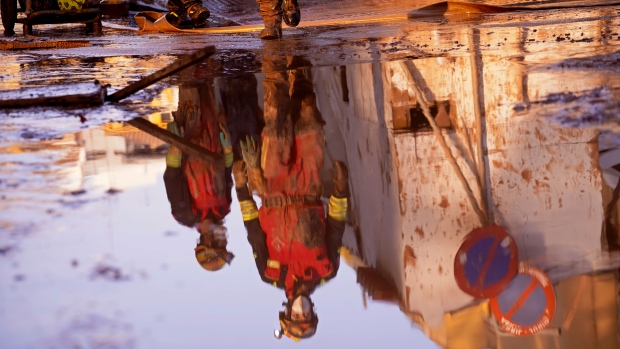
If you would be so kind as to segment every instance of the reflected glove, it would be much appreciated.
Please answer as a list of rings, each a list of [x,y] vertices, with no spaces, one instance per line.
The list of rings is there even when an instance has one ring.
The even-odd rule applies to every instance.
[[[220,130],[221,128],[220,136],[220,140],[223,150],[224,159],[225,167],[228,168],[232,166],[233,162],[233,151],[231,142],[231,138],[230,134],[224,125],[220,123]]]
[[[188,102],[180,102],[178,106],[177,111],[171,112],[177,125],[185,125],[186,127],[190,127],[187,125],[195,125],[199,120],[200,112],[200,107]],[[183,134],[179,135],[183,137]]]
[[[254,140],[251,136],[246,136],[246,142],[240,141],[244,160],[247,165],[248,169],[255,169],[260,167],[260,149]]]
[[[333,160],[335,170],[330,168],[330,174],[334,184],[335,189],[334,196],[339,197],[349,197],[348,182],[348,170],[345,164],[341,161]]]
[[[246,170],[246,165],[244,161],[240,160],[235,162],[234,163],[232,169],[233,176],[236,188],[242,188],[246,186],[248,181]]]
[[[168,167],[178,168],[181,166],[182,158],[182,153],[180,149],[174,146],[170,145],[166,159],[166,163]],[[182,137],[182,132],[179,128],[176,122],[171,122],[167,124],[167,130],[172,133],[178,136]]]

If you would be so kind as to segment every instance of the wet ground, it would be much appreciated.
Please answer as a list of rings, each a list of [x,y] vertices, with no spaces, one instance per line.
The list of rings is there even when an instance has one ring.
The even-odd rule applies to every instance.
[[[584,2],[561,2],[567,8],[407,20],[407,13],[433,1],[302,2],[302,27],[285,29],[283,40],[261,43],[256,3],[248,1],[213,2],[213,32],[200,34],[138,33],[133,19],[105,20],[102,36],[91,36],[75,25],[37,26],[34,40],[89,40],[90,47],[1,51],[0,92],[25,87],[39,87],[98,80],[112,92],[175,61],[177,56],[213,44],[217,55],[139,92],[120,103],[94,107],[37,107],[0,110],[0,348],[164,348],[202,345],[227,347],[322,346],[458,348],[619,348],[618,271],[620,260],[618,191],[620,131],[618,127],[620,79],[620,8],[609,1],[587,2],[591,7],[572,8]],[[229,249],[236,256],[232,264],[217,272],[204,271],[195,261],[196,229],[181,226],[172,216],[163,178],[168,144],[129,125],[126,121],[140,116],[164,128],[197,85],[214,92],[217,115],[226,114],[224,90],[242,80],[256,82],[255,93],[238,92],[239,105],[259,109],[257,119],[264,122],[275,75],[293,81],[302,76],[310,82],[315,108],[325,122],[324,167],[320,170],[327,201],[333,188],[329,174],[333,159],[345,162],[350,170],[350,202],[338,275],[311,294],[320,321],[316,335],[295,345],[290,339],[273,340],[285,292],[260,281],[234,190],[226,223]],[[545,331],[520,338],[504,333],[491,313],[487,299],[475,299],[459,289],[454,276],[454,258],[467,233],[487,223],[505,226],[519,247],[519,260],[539,267],[552,281],[557,298],[556,315]],[[558,5],[554,2],[477,1],[494,5]],[[239,24],[231,34],[216,26],[227,21]],[[423,112],[426,105],[440,130],[436,133]],[[16,40],[29,41],[17,30]]]

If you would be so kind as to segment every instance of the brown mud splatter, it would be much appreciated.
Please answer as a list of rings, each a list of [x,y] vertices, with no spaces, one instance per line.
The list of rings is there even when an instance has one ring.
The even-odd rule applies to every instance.
[[[443,208],[447,208],[449,205],[449,203],[447,197],[446,197],[442,195],[441,197],[441,201],[439,205],[439,206]]]
[[[406,286],[405,292],[406,296],[406,300],[407,308],[409,308],[409,304],[410,292],[411,290],[409,286]]]
[[[425,236],[425,233],[424,232],[420,227],[416,227],[415,232],[422,240]]]
[[[529,183],[531,179],[531,170],[527,169],[526,169],[521,172],[521,174],[522,178],[527,182]]]
[[[409,265],[414,268],[415,268],[417,258],[414,252],[412,247],[408,245],[406,245],[404,249],[403,256],[403,261],[405,269],[408,265]]]
[[[492,162],[493,166],[499,169],[504,169],[511,172],[515,173],[519,173],[519,171],[510,163],[502,163],[501,161],[497,160],[493,160]]]
[[[536,129],[535,131],[535,135],[538,140],[542,143],[546,142],[547,140],[547,138],[543,135],[539,129]]]

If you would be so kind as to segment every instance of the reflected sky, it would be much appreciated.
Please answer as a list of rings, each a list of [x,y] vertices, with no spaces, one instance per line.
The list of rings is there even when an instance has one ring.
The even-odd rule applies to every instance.
[[[263,283],[258,277],[237,204],[226,220],[230,235],[229,247],[236,255],[233,265],[218,273],[208,273],[197,265],[193,252],[197,235],[193,229],[179,226],[170,214],[162,178],[165,167],[164,157],[136,160],[134,164],[127,164],[123,177],[133,180],[110,179],[116,175],[103,169],[86,179],[95,182],[113,180],[122,191],[116,194],[98,195],[77,207],[54,207],[62,217],[43,217],[35,220],[36,226],[20,233],[16,250],[3,254],[0,312],[4,344],[9,348],[19,348],[45,346],[64,348],[77,344],[92,347],[106,343],[111,347],[130,348],[189,346],[201,343],[231,347],[287,345],[273,339],[272,332],[277,324],[277,313],[284,298],[282,292]],[[314,294],[321,320],[320,329],[312,342],[301,346],[323,345],[330,347],[355,343],[365,348],[381,344],[383,336],[395,337],[405,348],[413,341],[430,348],[435,347],[420,331],[411,330],[411,324],[397,308],[371,303],[364,310],[360,287],[356,284],[354,271],[344,265],[338,278]],[[39,211],[36,216],[47,215]],[[102,266],[110,270],[102,272]]]
[[[287,345],[287,340],[276,342],[271,332],[278,327],[277,314],[286,299],[283,292],[261,281],[253,261],[237,200],[233,194],[232,211],[225,219],[229,234],[228,249],[236,255],[232,265],[217,273],[205,272],[196,262],[193,251],[198,234],[195,230],[178,224],[171,215],[163,180],[166,148],[162,142],[123,123],[114,123],[65,135],[59,140],[36,142],[13,142],[3,148],[2,160],[6,165],[3,172],[2,221],[2,286],[0,292],[0,326],[8,347],[21,348],[44,345],[53,348],[106,346],[124,348],[187,346],[205,342],[226,347]],[[320,321],[319,330],[311,342],[296,345],[313,347],[318,344],[329,347],[349,345],[376,347],[388,336],[405,348],[413,342],[429,348],[437,347],[393,305],[365,301],[362,289],[356,282],[356,272],[343,261],[338,276],[312,295]],[[178,102],[178,86],[163,91],[150,105],[161,111],[148,117],[152,122],[165,126]]]

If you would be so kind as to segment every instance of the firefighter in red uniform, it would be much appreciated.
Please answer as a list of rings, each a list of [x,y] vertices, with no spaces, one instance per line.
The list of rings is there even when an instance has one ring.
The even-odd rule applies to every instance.
[[[254,252],[256,266],[263,281],[285,290],[287,300],[284,311],[278,314],[282,329],[277,332],[297,340],[314,335],[318,322],[310,296],[317,287],[336,276],[339,266],[339,251],[345,226],[348,198],[348,176],[346,166],[337,160],[332,175],[335,186],[335,192],[329,201],[327,218],[321,197],[323,188],[319,174],[324,161],[324,123],[316,105],[315,95],[305,70],[277,72],[266,69],[265,86],[265,128],[262,133],[262,148],[249,136],[246,143],[242,143],[244,162],[236,162],[233,169],[236,189],[250,243]],[[247,186],[248,181],[262,199],[262,207],[258,210]]]
[[[175,121],[168,124],[168,130],[210,151],[224,155],[224,166],[216,165],[181,152],[178,148],[171,146],[166,159],[167,166],[164,175],[164,182],[174,218],[181,224],[196,228],[200,234],[195,251],[197,261],[205,270],[216,271],[232,261],[234,255],[226,250],[227,232],[223,220],[230,211],[232,183],[231,170],[233,159],[233,145],[236,140],[247,135],[256,133],[258,109],[255,78],[252,74],[226,83],[221,90],[222,113],[216,113],[213,80],[188,83],[181,85],[179,96],[180,103],[177,112],[173,113]],[[234,108],[234,101],[242,97],[246,102],[244,108]],[[241,159],[241,151],[237,141],[235,152]],[[234,86],[234,90],[227,87]],[[254,103],[247,103],[253,99]]]

